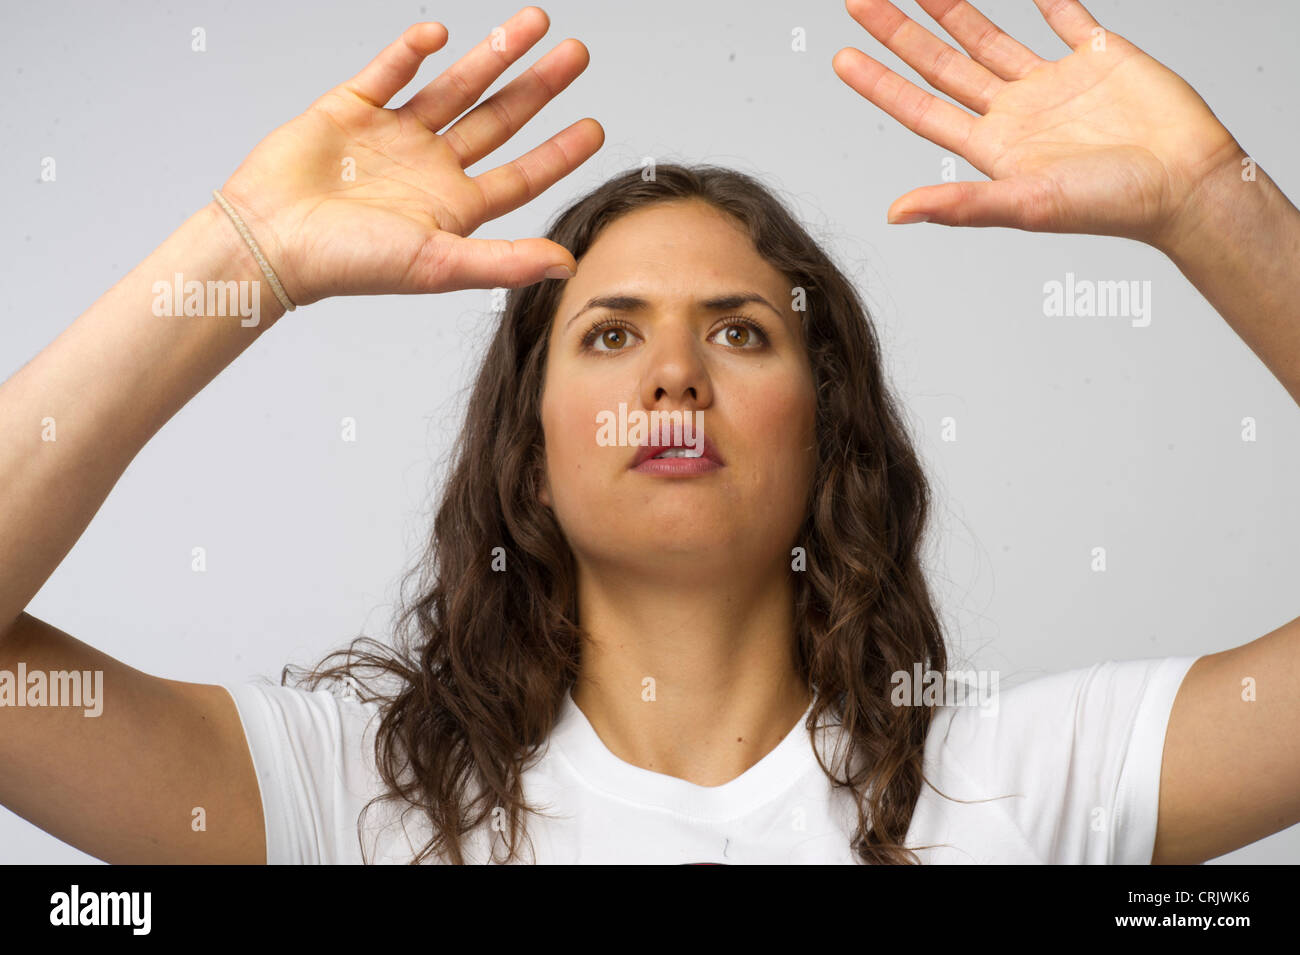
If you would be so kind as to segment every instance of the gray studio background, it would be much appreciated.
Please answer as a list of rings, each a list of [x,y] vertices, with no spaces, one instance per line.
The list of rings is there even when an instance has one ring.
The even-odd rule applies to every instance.
[[[594,158],[531,205],[481,228],[478,237],[537,236],[563,204],[641,159],[722,163],[758,175],[781,192],[864,289],[938,495],[929,563],[957,663],[1001,670],[1002,685],[1103,660],[1217,652],[1253,640],[1300,614],[1295,541],[1299,538],[1300,408],[1176,269],[1156,251],[1125,239],[885,224],[887,205],[912,187],[939,182],[944,151],[903,128],[840,81],[829,67],[834,52],[850,44],[919,79],[851,19],[839,0],[750,2],[550,0],[551,32],[488,91],[493,93],[566,36],[581,38],[592,53],[588,71],[474,174],[520,154],[584,115],[598,118],[608,138]],[[429,528],[433,496],[489,326],[487,290],[430,296],[329,299],[285,317],[163,428],[132,464],[82,538],[28,610],[142,671],[197,683],[277,676],[284,662],[311,663],[360,632],[389,635],[401,580]],[[525,4],[512,0],[436,3],[131,2],[6,5],[0,37],[5,94],[0,110],[0,261],[5,269],[0,378],[8,378],[201,205],[263,136],[360,68],[414,20],[441,20],[451,34],[399,103]],[[1296,7],[1288,3],[1091,0],[1092,14],[1186,78],[1293,201],[1300,193]],[[1082,279],[1151,281],[1153,321],[1043,317],[1043,284],[1069,272]],[[0,862],[95,861],[0,808]],[[1043,57],[1067,53],[1029,0],[983,0],[978,7]],[[1217,860],[1273,864],[1300,860],[1300,826]],[[38,182],[42,156],[56,157],[57,182]],[[1107,547],[1107,572],[1089,569],[1092,547]],[[191,572],[192,547],[207,548],[207,573]],[[356,418],[357,442],[340,441],[339,420]],[[1244,416],[1258,421],[1258,441],[1240,440]],[[193,27],[206,29],[207,52],[190,51]],[[793,27],[806,29],[807,52],[790,50]],[[940,34],[917,5],[901,0],[902,9]],[[943,418],[955,418],[958,440],[941,440]],[[957,178],[983,178],[959,158]]]

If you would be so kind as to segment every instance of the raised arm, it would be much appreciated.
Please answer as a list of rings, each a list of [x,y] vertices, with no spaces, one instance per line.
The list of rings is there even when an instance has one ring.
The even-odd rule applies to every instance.
[[[919,0],[919,5],[972,54],[965,57],[885,0],[848,0],[848,11],[873,35],[936,87],[974,112],[968,112],[917,87],[856,48],[843,48],[832,61],[840,79],[909,129],[968,161],[990,179],[918,187],[894,201],[888,212],[890,223],[926,222],[954,226],[999,226],[1034,231],[1122,236],[1145,242],[1167,254],[1300,403],[1300,270],[1293,268],[1300,245],[1300,214],[1185,81],[1116,33],[1103,29],[1077,1],[1034,0],[1073,52],[1059,61],[1044,60],[998,29],[965,0]]]
[[[166,680],[133,670],[22,611],[75,543],[131,460],[156,431],[284,313],[225,211],[209,202],[0,388],[0,604],[0,672],[101,671],[99,704],[0,706],[0,803],[64,840],[108,862],[265,862],[263,827],[257,783],[233,703],[221,687]],[[515,80],[464,116],[496,78],[540,39],[550,24],[541,9],[527,6],[397,110],[384,108],[448,37],[440,23],[415,24],[362,71],[265,139],[222,187],[297,306],[335,295],[523,286],[541,280],[551,266],[576,266],[568,250],[545,239],[480,240],[467,237],[483,223],[522,205],[575,169],[600,147],[604,134],[594,119],[581,120],[519,158],[470,178],[463,169],[496,150],[586,67],[586,49],[576,40],[564,41]],[[171,282],[177,273],[204,284],[195,313],[177,314]],[[243,308],[216,307],[208,283],[233,282]],[[193,809],[203,806],[210,824],[204,833],[191,827]]]
[[[894,200],[889,221],[1018,228],[1030,231],[1111,235],[1144,241],[1168,255],[1298,402],[1300,395],[1300,214],[1185,81],[1117,34],[1101,27],[1077,0],[1033,0],[1051,27],[1073,52],[1057,61],[1043,59],[996,27],[966,0],[918,0],[919,6],[971,55],[964,56],[884,0],[847,0],[849,14],[932,85],[968,109],[934,96],[852,47],[838,51],[832,66],[844,82],[909,129],[967,160],[990,180],[922,186]],[[1300,822],[1300,622],[1299,617],[1253,642],[1197,660],[1183,681],[1170,716],[1163,759],[1154,863],[1200,863]]]

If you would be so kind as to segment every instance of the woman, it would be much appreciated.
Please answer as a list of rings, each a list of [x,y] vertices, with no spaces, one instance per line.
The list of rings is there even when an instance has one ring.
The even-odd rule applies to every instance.
[[[1299,822],[1300,619],[1250,644],[1210,656],[1112,662],[1033,681],[1000,695],[950,696],[944,644],[917,557],[929,494],[881,371],[877,343],[853,288],[759,183],[722,169],[663,167],[620,175],[564,211],[546,238],[488,242],[466,238],[482,224],[537,196],[600,148],[600,125],[584,119],[517,160],[470,179],[462,170],[493,152],[587,65],[583,46],[566,41],[493,97],[453,123],[548,27],[544,13],[529,6],[399,109],[384,108],[447,37],[440,24],[416,24],[366,68],[260,144],[208,205],[0,389],[7,430],[2,444],[1,670],[102,672],[110,703],[95,721],[54,705],[0,708],[0,802],[62,839],[108,861],[1200,862]],[[23,612],[147,438],[284,312],[328,296],[499,287],[514,288],[478,381],[401,647],[357,647],[297,687],[187,685],[138,673]],[[1057,63],[1041,60],[960,2],[921,3],[973,57],[960,56],[883,1],[848,5],[863,26],[976,116],[919,91],[856,50],[841,50],[833,63],[842,80],[911,129],[966,158],[993,180],[923,188],[896,201],[890,219],[1127,236],[1165,251],[1300,400],[1300,284],[1280,250],[1296,251],[1300,215],[1262,171],[1243,178],[1247,156],[1186,83],[1069,2],[1036,1],[1072,53]],[[162,320],[170,298],[154,284],[175,273],[272,289],[254,310]],[[630,436],[627,418],[657,412],[701,423],[704,435]],[[1243,705],[1247,676],[1260,702]]]

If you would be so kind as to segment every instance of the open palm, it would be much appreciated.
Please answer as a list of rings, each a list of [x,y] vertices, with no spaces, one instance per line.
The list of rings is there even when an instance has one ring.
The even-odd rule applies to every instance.
[[[1189,200],[1211,171],[1240,160],[1245,153],[1187,82],[1117,34],[1103,30],[1077,0],[1034,0],[1052,28],[1074,51],[1059,61],[1044,60],[1000,30],[965,0],[918,0],[919,5],[972,55],[964,56],[910,19],[887,0],[848,0],[846,6],[852,17],[938,89],[978,114],[974,115],[913,85],[857,49],[845,48],[836,55],[832,67],[847,84],[914,132],[961,156],[992,180],[921,187],[897,199],[890,208],[890,221],[930,221],[948,225],[1013,227],[1033,231],[1086,233],[1125,236],[1158,245],[1176,228]]]
[[[306,112],[271,133],[250,154],[221,190],[249,224],[295,304],[304,304],[332,295],[446,291],[465,288],[517,287],[541,280],[551,265],[577,266],[569,251],[547,239],[489,240],[467,238],[481,225],[528,202],[578,166],[601,146],[604,131],[594,119],[582,119],[521,157],[472,177],[463,170],[498,148],[588,65],[587,49],[577,40],[565,40],[522,75],[465,115],[492,82],[547,31],[549,22],[541,9],[527,6],[400,108],[384,109],[385,103],[414,78],[423,59],[447,42],[447,30],[435,22],[413,25],[354,78],[320,97]]]

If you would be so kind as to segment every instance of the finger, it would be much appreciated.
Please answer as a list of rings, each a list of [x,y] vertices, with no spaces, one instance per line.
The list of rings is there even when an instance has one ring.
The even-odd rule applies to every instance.
[[[975,117],[959,108],[921,89],[858,50],[847,46],[838,52],[832,60],[833,69],[846,84],[914,132],[950,151],[963,155],[963,147],[975,122]]]
[[[569,174],[599,149],[604,140],[604,129],[593,118],[586,118],[575,123],[517,159],[476,176],[472,180],[479,188],[487,203],[485,221],[499,217],[535,198],[560,179]]]
[[[547,270],[559,265],[576,272],[577,264],[573,255],[558,243],[542,238],[529,238],[518,240],[466,238],[439,231],[414,263],[410,273],[415,292],[440,292],[476,288],[519,288],[543,280]]]
[[[412,113],[426,127],[436,133],[476,103],[485,91],[506,69],[536,43],[549,30],[549,18],[539,7],[529,6],[519,11],[420,91],[397,111]]]
[[[1091,40],[1094,31],[1100,29],[1096,21],[1078,0],[1033,0],[1055,33],[1074,50]]]
[[[543,58],[501,90],[459,119],[441,135],[459,158],[461,167],[466,168],[489,154],[507,141],[545,105],[562,91],[585,69],[589,62],[588,50],[580,41],[570,38],[558,45]]]
[[[979,182],[968,181],[922,187],[906,194],[892,203],[887,215],[890,223],[918,221],[917,216],[924,216],[926,221],[951,226],[1016,228],[1032,231],[1051,231],[1050,224],[1060,218],[1053,214],[1057,206],[1049,182],[1040,186],[1020,180]]]
[[[416,23],[407,28],[399,39],[388,46],[352,79],[342,84],[343,88],[364,99],[373,106],[382,107],[415,76],[423,60],[446,43],[448,36],[446,28],[439,22]]]
[[[1048,62],[1008,35],[988,19],[966,0],[917,0],[919,5],[978,62],[982,64],[1003,80],[1012,81],[1019,79],[1034,69]]]
[[[989,101],[1006,84],[987,69],[940,40],[886,0],[847,0],[846,6],[851,16],[878,40],[911,66],[934,87],[981,114],[987,112]]]

